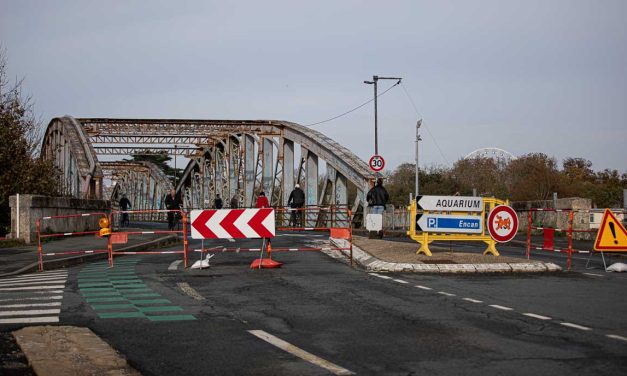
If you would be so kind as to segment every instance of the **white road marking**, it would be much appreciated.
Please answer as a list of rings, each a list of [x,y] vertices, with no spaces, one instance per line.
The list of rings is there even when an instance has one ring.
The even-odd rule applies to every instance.
[[[55,273],[43,274],[29,275],[17,277],[9,278],[4,278],[0,280],[2,282],[13,282],[24,281],[24,282],[32,280],[42,280],[49,279],[53,277],[67,277],[67,272],[64,272],[60,273]]]
[[[54,285],[50,286],[42,286],[26,287],[6,288],[0,288],[0,291],[17,291],[30,290],[51,289],[62,289],[66,286],[62,285]]]
[[[432,290],[432,288],[420,285],[415,285],[415,287],[420,289],[427,290]]]
[[[51,309],[47,310],[39,310],[17,311],[4,311],[0,312],[0,316],[7,316],[28,315],[32,315],[53,314],[60,314],[60,309]]]
[[[314,355],[291,344],[282,340],[281,339],[261,330],[249,330],[248,332],[265,341],[287,352],[313,364],[323,368],[335,375],[353,375],[354,373],[349,370],[334,364],[328,361]]]
[[[463,298],[463,300],[468,301],[474,303],[483,303],[483,301],[470,298]]]
[[[606,337],[623,341],[627,342],[627,337],[624,337],[619,335],[611,334],[607,334]]]
[[[602,277],[604,277],[604,275],[602,275],[591,273],[583,272],[585,273],[581,273],[583,274],[591,276]]]
[[[544,316],[532,313],[523,313],[523,315],[534,318],[542,320],[550,320],[553,318],[546,316]]]
[[[382,275],[375,273],[369,273],[370,275],[378,277],[384,279],[392,279],[391,277]]]
[[[454,294],[442,291],[439,291],[438,294],[439,294],[447,296],[457,296]]]
[[[177,260],[175,261],[174,261],[169,265],[168,270],[173,271],[177,270],[179,264],[182,263],[182,260]]]
[[[177,283],[177,285],[184,293],[193,298],[196,300],[205,300],[205,298],[201,295],[187,283],[183,282],[181,283]]]
[[[593,330],[591,328],[567,322],[561,322],[560,325],[561,325],[577,329],[587,331]]]
[[[8,282],[0,282],[0,287],[7,286],[20,286],[39,285],[47,283],[64,283],[66,280],[66,278],[62,278],[58,279],[49,279],[40,281],[36,281],[28,280],[30,281]]]
[[[49,302],[47,303],[43,303],[23,304],[16,304],[6,305],[0,306],[0,308],[16,308],[37,307],[46,307],[57,306],[61,306],[62,302]]]
[[[14,318],[8,319],[0,319],[0,324],[4,324],[25,323],[52,323],[59,322],[59,317],[36,317],[32,318],[20,318],[12,319]]]
[[[513,309],[513,308],[497,305],[488,305],[491,307],[502,310],[507,311],[512,311]]]
[[[393,279],[393,281],[404,284],[408,284],[408,282],[403,280],[397,279]]]
[[[229,238],[226,239],[230,242],[235,242],[235,239]]]
[[[62,299],[62,295],[57,295],[53,296],[47,296],[35,297],[31,297],[21,298],[23,297],[17,298],[6,298],[0,299],[0,302],[5,301],[11,301],[32,300],[60,300]]]

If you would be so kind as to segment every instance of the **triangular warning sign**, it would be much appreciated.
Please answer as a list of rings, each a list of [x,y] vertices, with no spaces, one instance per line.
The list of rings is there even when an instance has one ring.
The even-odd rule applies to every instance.
[[[606,209],[598,232],[594,246],[594,250],[602,251],[627,252],[627,230],[610,210]]]

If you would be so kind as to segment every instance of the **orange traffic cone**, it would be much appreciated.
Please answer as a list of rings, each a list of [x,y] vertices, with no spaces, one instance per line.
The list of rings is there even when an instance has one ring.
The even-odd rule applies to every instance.
[[[251,269],[270,268],[276,268],[280,267],[284,264],[283,263],[272,260],[271,257],[272,249],[270,240],[268,240],[267,249],[268,258],[262,258],[256,259],[252,262],[250,267]]]

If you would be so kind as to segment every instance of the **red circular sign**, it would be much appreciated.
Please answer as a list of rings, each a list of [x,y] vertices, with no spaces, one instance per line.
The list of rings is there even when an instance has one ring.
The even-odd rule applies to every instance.
[[[500,243],[508,242],[513,239],[517,232],[518,228],[518,217],[515,211],[511,207],[503,205],[498,205],[489,213],[487,226],[491,237],[496,241]]]
[[[369,163],[369,165],[372,170],[376,172],[382,171],[385,165],[385,162],[382,156],[378,155],[374,155],[370,158]]]

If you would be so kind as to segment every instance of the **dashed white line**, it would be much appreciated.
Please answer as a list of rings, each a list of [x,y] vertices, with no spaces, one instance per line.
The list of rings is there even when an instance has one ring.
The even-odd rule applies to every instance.
[[[507,311],[511,311],[514,309],[512,308],[499,305],[488,305],[491,307],[502,310]]]
[[[182,263],[182,260],[176,260],[171,263],[168,268],[169,271],[173,271],[177,270],[179,264]]]
[[[403,280],[397,279],[393,279],[393,281],[403,284],[408,284],[409,282]]]
[[[3,305],[2,308],[17,308],[36,307],[45,307],[56,306],[60,306],[63,304],[60,302],[49,302],[47,303],[43,303],[23,304],[19,304]]]
[[[442,291],[439,291],[438,294],[439,294],[451,297],[453,296],[457,296],[454,294]]]
[[[581,330],[588,331],[592,330],[591,328],[567,322],[561,322],[560,325],[561,325]]]
[[[420,285],[415,285],[415,287],[420,289],[427,290],[432,290],[432,288],[426,286]]]
[[[349,370],[332,363],[295,346],[262,330],[249,330],[248,332],[265,341],[287,352],[313,364],[323,368],[335,375],[353,375],[354,373]]]
[[[583,272],[585,273],[581,273],[583,274],[591,276],[602,277],[604,277],[604,275],[602,275],[591,273]]]
[[[47,279],[39,281],[30,280],[26,281],[22,281],[16,282],[18,281],[10,282],[0,282],[0,287],[9,286],[22,286],[39,285],[49,283],[64,283],[67,278],[65,277],[58,277],[60,278],[51,279]]]
[[[627,342],[627,337],[624,337],[619,335],[611,334],[607,334],[606,337],[623,341]]]
[[[534,318],[542,320],[550,320],[553,318],[546,316],[544,316],[532,313],[523,313],[523,315]]]
[[[470,298],[463,298],[463,300],[474,303],[483,303],[483,301]]]
[[[391,277],[382,275],[375,273],[369,273],[370,275],[384,279],[392,279]]]

